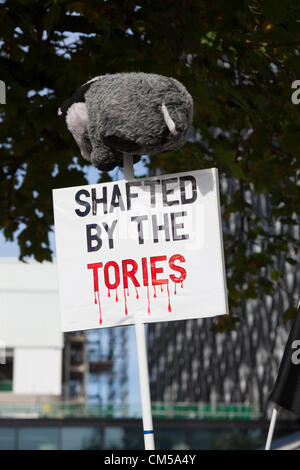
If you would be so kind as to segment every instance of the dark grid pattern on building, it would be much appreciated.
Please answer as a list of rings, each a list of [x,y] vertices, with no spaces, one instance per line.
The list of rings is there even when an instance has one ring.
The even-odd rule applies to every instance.
[[[148,328],[149,363],[151,390],[152,401],[178,402],[231,403],[248,403],[265,412],[268,396],[273,386],[290,327],[290,322],[283,323],[283,313],[292,305],[298,304],[300,274],[297,266],[291,266],[281,257],[277,257],[276,268],[281,274],[281,289],[276,289],[273,296],[261,296],[257,299],[251,299],[246,302],[241,302],[239,314],[240,320],[234,331],[215,334],[212,330],[214,318],[150,324]],[[267,222],[270,212],[269,197],[250,191],[243,196],[253,203],[257,216],[262,214]],[[242,219],[237,212],[223,222],[223,230],[240,237]],[[221,179],[221,190],[231,194],[235,191],[239,181]],[[278,231],[287,230],[299,237],[299,226],[286,228],[278,227]]]

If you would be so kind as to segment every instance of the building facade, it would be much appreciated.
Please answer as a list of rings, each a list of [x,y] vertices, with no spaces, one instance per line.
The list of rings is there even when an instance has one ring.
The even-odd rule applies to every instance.
[[[127,397],[127,328],[90,330],[87,332],[78,332],[62,333],[60,323],[59,300],[56,263],[29,261],[24,263],[15,258],[0,258],[0,403],[20,402],[18,403],[63,401],[85,403],[91,400],[95,403],[106,402],[116,402],[125,404]]]
[[[62,384],[62,362],[63,336],[60,330],[56,265],[49,263],[43,263],[33,262],[23,263],[13,258],[1,258],[0,263],[0,340],[5,353],[5,359],[0,366],[0,402],[7,400],[21,399],[26,400],[48,398],[55,400],[61,398]]]
[[[292,266],[283,258],[278,255],[274,269],[281,273],[281,288],[276,289],[273,295],[261,296],[256,299],[250,299],[246,302],[241,301],[238,313],[240,320],[236,325],[235,331],[229,331],[215,334],[212,330],[215,320],[210,318],[177,322],[169,322],[150,324],[148,328],[149,364],[152,400],[166,402],[211,403],[213,407],[216,403],[246,403],[259,410],[262,414],[266,413],[269,394],[273,387],[291,323],[283,323],[283,314],[290,306],[298,304],[300,277],[299,266]],[[269,199],[266,195],[259,195],[252,191],[243,196],[249,199],[258,216],[263,215],[265,221],[271,220]],[[238,237],[240,233],[241,218],[239,212],[223,220],[223,231]],[[221,179],[221,190],[228,194],[235,192],[237,181]],[[299,238],[299,227],[289,227],[292,233]],[[278,234],[284,228],[278,226]]]

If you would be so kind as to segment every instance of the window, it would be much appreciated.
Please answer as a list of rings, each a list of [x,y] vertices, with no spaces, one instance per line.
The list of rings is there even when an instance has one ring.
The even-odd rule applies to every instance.
[[[15,437],[16,433],[15,428],[11,427],[1,427],[0,430],[0,450],[11,450],[15,449]]]
[[[59,449],[59,429],[56,427],[23,427],[18,429],[18,450],[54,450]]]
[[[6,348],[5,351],[4,364],[0,364],[0,393],[3,392],[10,392],[12,391],[13,383],[13,349],[9,348]]]
[[[75,427],[71,427],[62,427],[62,450],[94,450],[103,449],[102,428],[81,426]]]

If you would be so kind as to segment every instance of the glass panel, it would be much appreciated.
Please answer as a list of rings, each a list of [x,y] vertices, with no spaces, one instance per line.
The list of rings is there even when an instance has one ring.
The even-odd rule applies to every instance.
[[[129,428],[125,428],[124,431],[125,432],[124,439],[124,445],[123,449],[126,450],[142,450],[144,449],[144,445],[143,428],[141,424],[137,427]]]
[[[125,449],[124,444],[124,437],[125,431],[123,428],[119,427],[105,427],[104,430],[104,448],[110,450],[117,450]]]
[[[224,450],[242,450],[257,449],[265,443],[265,431],[262,429],[253,430],[249,429],[234,429],[230,430],[225,430],[213,433],[212,432],[211,439],[211,449]]]
[[[15,428],[10,427],[6,428],[2,428],[1,426],[0,431],[0,450],[11,450],[15,449]]]
[[[73,427],[62,427],[62,450],[97,450],[103,448],[102,443],[103,440],[102,435],[102,429],[95,427],[84,427],[86,426],[78,427]]]
[[[8,392],[12,391],[13,369],[13,349],[9,348],[5,348],[5,358],[4,356],[5,361],[4,364],[1,364],[0,377],[0,392]],[[0,345],[0,359],[1,357],[1,343]]]
[[[18,435],[18,449],[23,450],[54,450],[59,448],[59,429],[55,427],[25,427],[23,428],[19,428]]]
[[[173,428],[167,429],[160,429],[158,428],[155,432],[155,441],[157,450],[187,450],[191,449],[190,445],[187,439],[187,434],[185,430]]]
[[[204,429],[193,429],[188,431],[187,439],[190,444],[190,449],[199,450],[209,450],[214,449],[214,442],[220,439],[224,438],[230,431],[230,429],[226,430],[225,432],[221,430],[215,429],[206,430]]]

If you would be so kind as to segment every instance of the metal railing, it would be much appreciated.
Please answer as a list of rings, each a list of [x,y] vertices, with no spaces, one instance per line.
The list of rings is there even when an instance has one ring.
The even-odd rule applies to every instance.
[[[36,403],[30,404],[6,403],[0,404],[0,418],[94,418],[141,418],[141,412],[140,405],[129,404],[127,405],[112,403],[98,404],[56,402],[54,403]],[[259,410],[254,406],[242,404],[218,404],[216,405],[206,404],[166,403],[152,402],[152,413],[154,418],[199,419],[226,420],[246,420],[257,419],[261,417]]]

